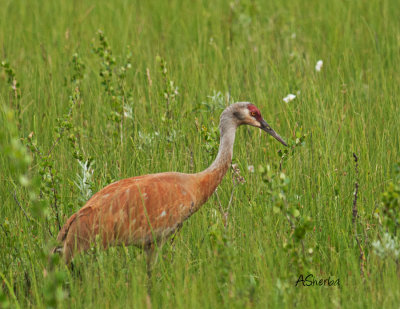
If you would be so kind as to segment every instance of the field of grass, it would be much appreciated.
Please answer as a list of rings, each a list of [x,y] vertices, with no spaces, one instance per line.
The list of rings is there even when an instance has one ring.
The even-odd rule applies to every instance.
[[[4,60],[0,73],[0,307],[119,308],[243,308],[291,308],[295,306],[344,308],[367,307],[398,308],[400,301],[400,265],[394,254],[385,258],[374,250],[373,242],[381,238],[386,228],[374,215],[382,206],[382,195],[395,180],[394,164],[400,160],[400,75],[397,69],[400,62],[400,6],[397,0],[229,1],[104,1],[44,1],[2,0],[0,7],[0,60]],[[164,171],[199,172],[213,161],[218,144],[217,125],[223,108],[234,101],[250,101],[260,108],[264,118],[292,146],[285,156],[283,146],[256,128],[240,127],[237,132],[233,159],[245,180],[243,184],[233,185],[234,171],[229,171],[214,196],[186,222],[173,243],[163,246],[153,271],[151,296],[147,294],[146,255],[136,247],[118,247],[103,251],[93,248],[90,253],[77,257],[73,272],[48,253],[54,243],[60,224],[81,207],[89,196],[115,180],[133,176]],[[299,276],[308,274],[320,279],[340,280],[340,286],[295,286]],[[219,209],[219,203],[226,208],[233,190],[233,197],[226,229]],[[286,104],[282,99],[291,92],[297,98]],[[321,72],[314,69],[318,60],[324,60]],[[355,168],[353,153],[358,157],[358,174]],[[359,186],[355,206],[354,197],[356,182]],[[100,28],[107,41],[101,41]]]

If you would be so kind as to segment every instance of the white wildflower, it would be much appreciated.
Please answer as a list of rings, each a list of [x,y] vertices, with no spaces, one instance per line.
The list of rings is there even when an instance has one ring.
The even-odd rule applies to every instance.
[[[317,72],[320,72],[323,66],[323,62],[322,60],[318,60],[316,64],[315,69]]]
[[[124,108],[124,117],[126,118],[133,119],[132,112],[132,106],[128,105],[124,105],[123,110]]]
[[[286,103],[288,103],[296,98],[296,95],[292,94],[288,94],[284,99],[283,97],[283,101]]]
[[[252,165],[248,165],[248,171],[252,173],[254,173],[254,166]]]

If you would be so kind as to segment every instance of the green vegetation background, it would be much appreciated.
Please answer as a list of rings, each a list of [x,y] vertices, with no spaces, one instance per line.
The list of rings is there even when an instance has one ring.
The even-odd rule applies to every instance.
[[[371,249],[371,243],[377,236],[377,223],[373,215],[387,183],[395,176],[391,166],[399,159],[400,140],[399,73],[400,25],[398,1],[329,1],[123,1],[38,1],[2,0],[0,7],[0,58],[8,60],[16,75],[21,93],[20,100],[15,98],[4,71],[0,72],[0,104],[16,112],[15,123],[8,123],[2,110],[3,145],[11,142],[12,131],[25,140],[32,131],[41,149],[49,150],[55,139],[56,119],[68,112],[69,97],[74,92],[72,55],[77,52],[86,68],[80,87],[82,101],[76,107],[70,122],[79,129],[77,142],[81,153],[94,159],[93,192],[118,179],[149,173],[167,171],[196,172],[205,168],[214,160],[204,136],[204,128],[216,128],[222,107],[230,100],[253,102],[276,131],[285,138],[295,140],[297,134],[307,134],[305,141],[281,166],[290,181],[287,194],[303,216],[312,217],[312,225],[301,244],[314,250],[307,268],[297,267],[285,244],[292,236],[287,220],[281,213],[273,212],[273,204],[257,167],[269,164],[278,172],[280,143],[252,128],[239,128],[233,156],[246,182],[235,188],[228,228],[224,229],[215,196],[187,221],[173,244],[164,246],[154,269],[152,296],[148,296],[145,258],[138,248],[116,248],[79,257],[79,274],[71,272],[59,263],[53,271],[48,268],[46,254],[58,230],[50,200],[43,200],[47,212],[33,220],[33,204],[18,181],[19,170],[8,156],[0,154],[0,306],[23,307],[98,308],[131,307],[180,308],[328,306],[337,308],[370,307],[395,308],[400,302],[400,284],[395,262],[378,258]],[[98,46],[97,29],[105,31],[117,63],[122,63],[128,47],[132,53],[131,69],[127,71],[125,88],[132,93],[132,117],[125,117],[121,134],[115,135],[110,98],[101,84],[100,59],[93,51],[92,45]],[[75,182],[81,171],[67,138],[62,138],[52,152],[51,160],[60,180],[56,186],[61,199],[58,203],[62,223],[83,205]],[[364,279],[360,273],[360,255],[352,224],[353,193],[357,176],[354,169],[353,152],[359,156],[358,231],[365,255]],[[299,274],[306,275],[310,268],[316,278],[340,278],[340,287],[294,287]],[[179,93],[169,106],[171,112],[166,120],[165,82],[156,58],[159,54],[166,62],[169,76]],[[218,190],[222,205],[228,204],[232,188],[232,172],[229,172]],[[30,178],[38,174],[36,157],[29,168]],[[294,101],[285,104],[281,99],[291,92],[297,95]],[[321,58],[324,63],[321,72],[316,72],[315,65]],[[255,173],[248,170],[249,165],[255,165]]]

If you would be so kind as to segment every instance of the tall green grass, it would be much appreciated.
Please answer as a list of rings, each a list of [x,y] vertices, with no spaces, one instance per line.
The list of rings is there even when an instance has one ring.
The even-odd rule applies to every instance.
[[[329,306],[334,307],[397,307],[400,301],[400,283],[395,262],[378,258],[370,247],[378,232],[374,212],[388,183],[394,178],[393,164],[399,160],[400,140],[399,76],[400,21],[398,14],[400,7],[397,1],[209,1],[18,1],[3,0],[0,9],[0,58],[8,60],[21,87],[20,112],[3,70],[0,74],[0,104],[16,112],[15,123],[6,123],[6,112],[2,111],[2,145],[9,145],[13,133],[26,140],[32,131],[39,146],[48,151],[55,140],[56,119],[68,112],[69,98],[76,86],[70,80],[73,73],[72,54],[78,53],[86,68],[80,87],[82,102],[77,104],[70,122],[79,129],[77,142],[84,156],[94,158],[93,191],[97,191],[114,180],[143,174],[166,171],[198,172],[213,162],[200,127],[217,127],[221,108],[211,97],[220,91],[223,105],[230,101],[253,101],[273,128],[286,139],[295,139],[296,132],[307,134],[304,146],[300,147],[282,164],[282,170],[290,179],[287,195],[300,211],[301,217],[312,217],[312,230],[307,232],[303,245],[315,249],[310,267],[317,278],[340,278],[340,287],[294,286],[300,274],[307,275],[307,270],[295,268],[284,244],[291,236],[287,218],[273,211],[273,204],[257,167],[269,164],[278,172],[280,144],[253,128],[238,128],[233,159],[247,182],[236,187],[228,227],[224,231],[215,196],[184,224],[173,245],[164,246],[154,270],[152,294],[148,297],[145,256],[137,247],[117,248],[80,256],[77,262],[79,273],[70,271],[59,263],[52,271],[48,268],[46,255],[58,229],[48,201],[36,207],[18,181],[20,170],[4,152],[0,157],[1,184],[0,189],[0,305],[25,308],[50,306],[87,308],[108,307],[176,307],[180,308]],[[127,72],[125,89],[133,95],[132,118],[125,118],[122,131],[115,135],[116,127],[110,117],[113,108],[99,77],[100,60],[91,47],[98,46],[97,29],[104,30],[118,65],[130,49],[132,68]],[[59,176],[59,211],[63,222],[81,206],[79,189],[74,185],[81,170],[66,135],[54,149],[51,159]],[[166,104],[163,95],[165,83],[157,56],[167,61],[168,77],[179,89],[169,120],[165,118]],[[355,181],[359,182],[357,225],[365,256],[364,278],[360,273],[359,249],[353,232],[352,215]],[[230,171],[218,190],[221,203],[227,206],[233,185]],[[31,177],[38,175],[38,160],[34,158],[29,171]],[[34,218],[34,208],[47,206],[47,214]],[[359,158],[359,177],[354,172],[353,151]],[[281,101],[289,92],[298,95],[290,104]],[[321,72],[316,72],[315,65],[321,58],[324,63]],[[17,200],[32,219],[28,219],[14,199],[14,191]],[[249,165],[256,166],[253,174],[248,169]]]

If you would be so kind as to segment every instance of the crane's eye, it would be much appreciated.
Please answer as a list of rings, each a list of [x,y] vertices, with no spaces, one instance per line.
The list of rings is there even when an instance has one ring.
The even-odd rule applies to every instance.
[[[251,116],[255,117],[256,115],[256,113],[255,112],[251,112]]]

